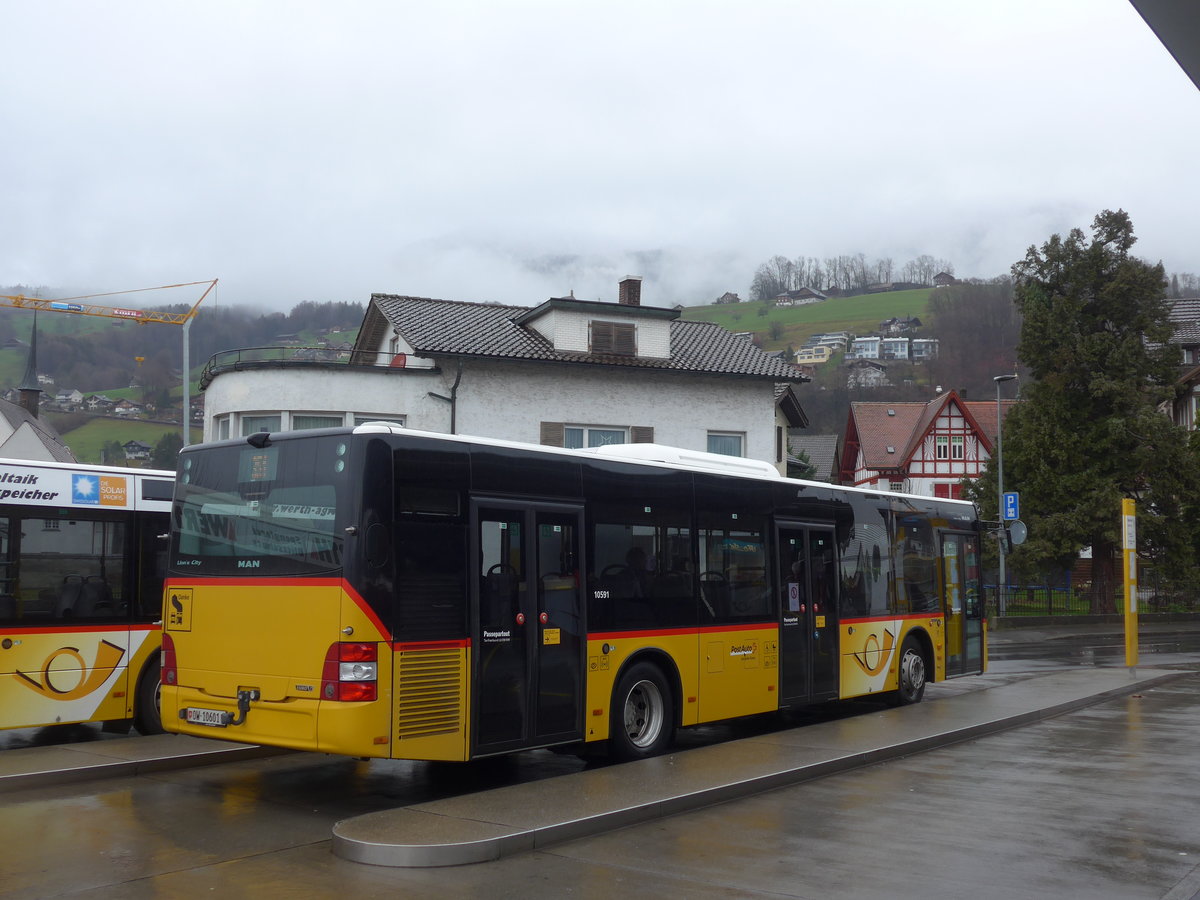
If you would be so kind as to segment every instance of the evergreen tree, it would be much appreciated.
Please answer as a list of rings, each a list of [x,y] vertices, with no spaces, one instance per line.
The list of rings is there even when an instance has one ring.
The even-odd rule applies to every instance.
[[[177,465],[177,457],[183,446],[182,435],[176,431],[172,431],[163,434],[156,444],[152,454],[152,466],[158,469],[175,470]]]
[[[1139,537],[1170,571],[1178,574],[1192,566],[1189,504],[1200,486],[1196,456],[1188,447],[1188,436],[1159,411],[1159,405],[1173,397],[1178,348],[1169,343],[1171,332],[1163,267],[1134,258],[1129,252],[1136,239],[1129,216],[1121,210],[1097,214],[1089,241],[1080,229],[1052,237],[1039,249],[1031,246],[1023,260],[1014,265],[1015,302],[1023,317],[1018,357],[1034,377],[1004,424],[1005,488],[1021,492],[1022,515],[1029,527],[1029,539],[1013,556],[1014,570],[1070,564],[1079,550],[1090,545],[1093,553],[1092,612],[1114,612],[1121,498],[1139,495]],[[971,490],[986,516],[997,517],[996,473],[990,463],[986,476]]]

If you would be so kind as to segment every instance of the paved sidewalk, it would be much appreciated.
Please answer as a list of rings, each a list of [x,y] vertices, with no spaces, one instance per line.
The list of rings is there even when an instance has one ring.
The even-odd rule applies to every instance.
[[[1136,691],[1185,674],[1177,671],[1120,667],[1059,671],[920,704],[785,730],[637,762],[589,770],[556,778],[368,814],[338,822],[333,829],[333,852],[348,860],[382,866],[407,867],[451,866],[486,861],[686,811],[1024,725]]]

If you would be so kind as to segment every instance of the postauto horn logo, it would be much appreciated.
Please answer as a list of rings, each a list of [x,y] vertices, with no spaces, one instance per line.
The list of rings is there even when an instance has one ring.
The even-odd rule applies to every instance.
[[[110,476],[74,473],[71,479],[72,503],[82,505],[121,506],[126,505],[126,479],[121,476]]]

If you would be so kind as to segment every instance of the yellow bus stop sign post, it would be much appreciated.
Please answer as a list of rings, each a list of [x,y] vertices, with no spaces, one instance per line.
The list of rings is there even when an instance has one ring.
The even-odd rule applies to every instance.
[[[1131,668],[1137,666],[1138,656],[1137,582],[1136,559],[1136,508],[1134,499],[1126,498],[1122,500],[1122,525],[1123,573],[1125,596],[1124,618],[1125,636],[1125,654],[1127,666]]]

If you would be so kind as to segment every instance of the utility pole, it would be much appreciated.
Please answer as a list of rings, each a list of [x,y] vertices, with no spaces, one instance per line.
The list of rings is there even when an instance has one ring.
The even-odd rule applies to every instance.
[[[1011,374],[993,377],[996,387],[998,503],[997,512],[999,521],[998,540],[999,565],[998,570],[998,615],[1005,616],[1007,609],[1007,585],[1005,561],[1007,547],[1006,535],[1007,527],[1004,521],[1004,503],[1002,434],[1003,422],[1000,388],[1001,383],[1017,379],[1017,374]]]

